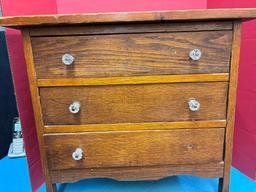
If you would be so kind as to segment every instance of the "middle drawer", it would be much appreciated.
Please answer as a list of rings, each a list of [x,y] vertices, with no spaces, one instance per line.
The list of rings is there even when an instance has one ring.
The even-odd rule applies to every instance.
[[[45,125],[68,125],[91,124],[133,123],[154,122],[188,121],[199,120],[222,120],[226,119],[226,109],[228,82],[210,82],[206,83],[178,83],[156,84],[130,85],[87,86],[77,87],[62,87],[40,88],[40,95],[42,107],[43,120]]]

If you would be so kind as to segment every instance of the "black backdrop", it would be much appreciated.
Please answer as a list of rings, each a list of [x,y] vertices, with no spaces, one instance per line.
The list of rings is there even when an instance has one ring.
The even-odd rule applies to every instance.
[[[13,86],[11,73],[8,54],[7,48],[6,44],[5,33],[4,31],[0,31],[0,159],[4,157],[8,152],[9,146],[11,142],[12,136],[12,134],[13,118],[18,116],[17,108],[16,105],[16,101]]]

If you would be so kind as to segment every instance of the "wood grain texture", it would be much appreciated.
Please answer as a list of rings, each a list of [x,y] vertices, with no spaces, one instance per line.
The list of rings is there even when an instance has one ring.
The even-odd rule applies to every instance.
[[[240,8],[238,9],[213,9],[183,10],[161,11],[130,12],[110,13],[92,13],[84,14],[50,15],[24,16],[16,16],[4,17],[0,18],[0,26],[17,27],[33,26],[46,25],[62,25],[83,24],[106,23],[113,23],[136,22],[154,22],[177,21],[183,21],[206,20],[223,20],[245,18],[256,18],[256,9],[252,8]]]
[[[227,73],[217,73],[215,74],[196,74],[176,75],[172,75],[150,76],[144,76],[122,77],[116,77],[94,78],[68,78],[46,79],[38,79],[37,83],[39,87],[50,87],[73,86],[77,86],[110,85],[123,85],[146,84],[169,83],[193,82],[212,82],[225,81],[229,81],[229,74]]]
[[[230,175],[230,171],[232,160],[233,138],[234,127],[235,117],[236,99],[237,89],[238,76],[238,72],[240,57],[240,52],[241,30],[241,25],[242,21],[235,21],[234,23],[233,40],[232,54],[231,63],[231,68],[230,72],[231,72],[229,89],[228,100],[227,121],[227,125],[225,139],[225,162],[224,175],[223,180],[219,183],[223,186],[222,187],[219,192],[229,192]]]
[[[170,175],[189,174],[206,177],[220,177],[219,192],[228,192],[232,150],[233,131],[240,44],[241,18],[256,18],[256,9],[216,9],[214,10],[168,11],[123,13],[86,14],[10,17],[0,18],[0,25],[23,29],[23,39],[35,119],[44,174],[45,174],[47,191],[55,192],[55,182],[72,182],[85,178],[107,177],[119,180],[134,180],[157,179]],[[75,64],[67,67],[61,63],[61,58],[64,53],[69,53],[75,56]],[[203,53],[202,58],[196,62],[188,58],[189,51],[198,47]],[[202,104],[199,112],[191,112],[188,108],[187,101],[194,98]],[[82,147],[85,155],[81,161],[74,161],[71,156],[76,147]],[[74,101],[81,101],[81,111],[77,114],[71,114],[67,108]]]
[[[157,130],[162,129],[160,130],[169,129],[184,129],[191,128],[189,129],[196,128],[194,129],[203,128],[215,128],[219,127],[221,128],[226,127],[226,120],[215,120],[213,121],[198,121],[176,122],[164,122],[142,123],[135,123],[103,124],[98,124],[76,125],[59,125],[45,126],[44,133],[58,133],[79,132],[86,132],[107,131],[121,131],[140,130]]]
[[[47,192],[56,192],[56,187],[50,180],[48,162],[45,155],[45,146],[43,136],[43,125],[41,109],[39,94],[39,92],[37,86],[35,70],[34,65],[32,52],[31,41],[28,29],[23,29],[22,31],[22,35],[24,48],[24,52],[27,68],[28,79],[29,79],[30,90],[32,102],[34,112],[34,116],[37,132],[37,139],[38,137],[40,155],[42,167],[45,179],[46,186]]]
[[[79,87],[66,87],[40,88],[40,95],[42,107],[44,123],[46,125],[68,125],[91,124],[136,123],[149,122],[184,121],[207,120],[226,120],[226,109],[228,82],[213,82],[211,83],[187,83],[165,84],[130,85],[101,86]],[[201,105],[199,111],[195,112],[190,111],[188,107],[188,101],[193,98],[197,99]],[[75,100],[81,103],[80,113],[75,114],[69,113],[69,107]]]
[[[81,180],[81,178],[111,178],[117,180],[125,181],[144,180],[156,180],[160,179],[164,177],[175,175],[193,175],[207,178],[211,178],[222,177],[223,173],[224,165],[223,161],[219,163],[200,164],[182,165],[169,165],[161,166],[139,167],[133,167],[111,168],[102,168],[80,169],[58,170],[51,170],[50,172],[52,181],[57,183],[58,182],[75,182]]]
[[[224,129],[217,128],[219,129],[189,129],[144,131],[110,132],[101,132],[74,134],[64,134],[46,135],[44,136],[46,147],[46,154],[49,164],[51,170],[76,169],[106,167],[126,167],[143,166],[162,165],[185,164],[200,164],[223,161],[223,151]],[[72,154],[79,146],[84,152],[84,157],[79,161],[72,160]]]
[[[126,33],[124,34],[137,33],[149,33],[172,32],[204,31],[223,30],[232,30],[233,26],[232,21],[210,21],[206,22],[194,22],[172,23],[145,23],[135,24],[137,23],[117,24],[87,25],[65,26],[39,27],[35,27],[31,28],[30,33],[31,36],[59,36],[82,35],[115,34],[119,34]]]
[[[38,78],[57,78],[90,77],[132,76],[147,75],[191,74],[198,73],[225,73],[229,72],[229,64],[230,60],[232,31],[215,31],[213,32],[190,32],[168,33],[132,34],[80,36],[44,37],[32,37],[32,43],[35,66]],[[75,61],[72,65],[67,66],[62,63],[62,57],[65,53],[69,53],[75,57]],[[194,61],[189,58],[189,52],[196,48],[201,50],[202,56],[199,61]]]

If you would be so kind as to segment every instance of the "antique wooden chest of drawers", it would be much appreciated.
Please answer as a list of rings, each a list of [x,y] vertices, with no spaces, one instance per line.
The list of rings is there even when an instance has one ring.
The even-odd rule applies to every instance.
[[[1,18],[0,25],[22,29],[25,54],[42,161],[48,191],[55,191],[55,183],[72,182],[85,178],[105,177],[120,180],[137,180],[158,179],[171,175],[188,174],[206,177],[220,177],[219,191],[228,192],[234,122],[235,101],[239,58],[241,18],[252,18],[256,16],[256,9],[230,9],[228,10],[206,10],[118,13],[71,15],[33,16]]]

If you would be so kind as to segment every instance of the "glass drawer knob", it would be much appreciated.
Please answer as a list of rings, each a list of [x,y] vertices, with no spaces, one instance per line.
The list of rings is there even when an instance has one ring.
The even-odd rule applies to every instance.
[[[202,56],[202,52],[198,49],[194,49],[190,51],[189,55],[190,59],[191,59],[195,61],[199,60],[201,57]]]
[[[67,65],[67,66],[72,64],[74,62],[75,58],[70,54],[65,54],[62,56],[62,60],[63,64]]]
[[[76,148],[76,149],[72,154],[72,158],[77,161],[81,160],[83,157],[83,150],[80,148]]]
[[[76,101],[74,102],[71,104],[70,103],[69,110],[70,112],[74,114],[78,113],[80,110],[80,105],[81,107],[80,102]]]
[[[188,105],[190,110],[194,112],[199,110],[200,108],[200,103],[196,100],[194,99],[190,99],[192,100],[189,100]]]

